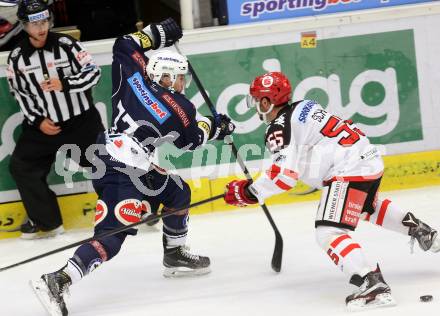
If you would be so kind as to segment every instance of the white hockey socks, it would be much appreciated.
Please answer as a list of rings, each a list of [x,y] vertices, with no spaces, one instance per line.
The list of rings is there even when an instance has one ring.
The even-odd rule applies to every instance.
[[[186,245],[187,233],[180,235],[169,235],[165,233],[163,234],[164,244],[164,248],[167,249],[168,249]]]
[[[387,199],[383,200],[378,199],[375,208],[375,212],[371,215],[367,214],[364,220],[379,226],[408,236],[408,227],[403,225],[402,221],[408,212],[401,209],[394,203]]]
[[[350,278],[355,274],[362,276],[373,270],[368,263],[361,247],[357,242],[353,240],[349,234],[349,230],[345,229],[327,226],[318,226],[316,230],[316,238],[318,243],[336,265],[340,269]]]
[[[71,279],[72,284],[73,284],[79,281],[83,278],[83,273],[81,269],[78,265],[74,260],[69,259],[66,266],[65,266],[63,270],[68,274]]]

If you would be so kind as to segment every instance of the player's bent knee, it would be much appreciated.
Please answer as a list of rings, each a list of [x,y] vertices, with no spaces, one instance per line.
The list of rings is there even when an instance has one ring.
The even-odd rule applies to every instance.
[[[335,227],[329,226],[317,226],[315,233],[316,240],[319,245],[322,249],[327,250],[330,244],[339,237],[345,235],[347,235],[350,231],[350,230],[342,228]]]
[[[119,252],[124,241],[127,235],[123,233],[103,238],[96,241],[95,246],[93,243],[92,245],[95,249],[100,255],[103,260],[103,261],[107,261],[111,259],[116,256]]]
[[[170,211],[174,211],[178,209],[182,209],[182,211],[176,212],[175,215],[186,215],[188,212],[188,208],[190,204],[191,198],[191,190],[189,186],[186,182],[182,181],[182,186],[179,190],[175,190],[172,194],[172,196],[169,200],[164,203],[164,207],[162,211],[165,212]]]

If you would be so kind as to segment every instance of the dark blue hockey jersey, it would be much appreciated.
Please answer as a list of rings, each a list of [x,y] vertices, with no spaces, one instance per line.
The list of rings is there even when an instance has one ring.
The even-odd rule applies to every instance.
[[[207,141],[205,133],[197,126],[195,106],[182,94],[166,89],[146,78],[146,66],[148,59],[143,53],[151,49],[150,39],[142,33],[138,32],[118,38],[115,43],[113,49],[112,78],[112,126],[109,132],[110,138],[123,134],[127,135],[137,143],[151,152],[165,141],[173,143],[176,147],[193,150]]]

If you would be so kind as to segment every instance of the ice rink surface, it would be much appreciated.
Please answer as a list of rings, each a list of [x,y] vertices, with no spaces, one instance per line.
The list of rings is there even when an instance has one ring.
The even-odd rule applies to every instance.
[[[239,211],[196,216],[191,218],[189,243],[192,251],[210,256],[212,263],[212,274],[190,279],[166,279],[162,277],[162,249],[160,232],[147,232],[142,229],[136,237],[129,237],[119,255],[70,288],[71,296],[67,300],[70,315],[86,316],[137,315],[221,316],[230,315],[250,316],[313,315],[351,315],[345,309],[345,298],[353,289],[344,274],[340,272],[315,242],[314,231],[314,219],[318,201],[272,207],[269,208],[284,238],[284,255],[282,272],[278,274],[271,270],[270,264],[274,243],[274,234],[261,209],[244,209]],[[414,254],[410,254],[409,237],[390,232],[362,221],[353,236],[363,247],[372,265],[379,261],[386,281],[390,284],[398,306],[391,308],[371,310],[360,313],[366,315],[436,315],[440,309],[440,254],[423,253],[416,244]],[[28,280],[60,268],[73,253],[73,249],[0,273],[0,316],[21,315],[37,316],[46,314],[28,284]],[[35,241],[9,240],[0,241],[0,266],[4,266],[91,236],[91,231],[77,231],[68,233],[56,239]],[[382,198],[388,197],[432,226],[440,229],[440,211],[439,207],[440,187],[425,188],[380,194]],[[430,294],[435,297],[431,303],[419,303],[419,295]]]

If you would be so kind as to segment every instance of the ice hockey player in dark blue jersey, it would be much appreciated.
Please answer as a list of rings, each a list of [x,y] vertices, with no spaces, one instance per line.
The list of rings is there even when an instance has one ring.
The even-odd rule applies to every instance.
[[[154,50],[173,45],[182,35],[181,29],[171,18],[160,23],[151,24],[141,31],[118,38],[113,46],[112,80],[112,105],[113,111],[111,128],[99,136],[97,142],[100,149],[95,157],[95,174],[99,173],[98,163],[105,166],[104,172],[92,182],[98,195],[95,219],[95,237],[116,228],[139,222],[143,216],[147,216],[158,209],[159,204],[163,204],[162,213],[186,207],[190,204],[190,188],[179,176],[170,174],[152,162],[155,149],[167,141],[182,149],[193,150],[211,140],[217,139],[221,140],[234,131],[234,126],[225,114],[215,118],[199,116],[193,104],[182,94],[187,79],[188,63],[185,57],[168,50],[159,50],[148,59],[144,53],[149,50]],[[42,275],[40,279],[31,282],[33,289],[44,306],[51,315],[68,315],[67,308],[63,297],[69,286],[79,280],[105,262],[117,255],[127,235],[134,235],[138,232],[133,228],[126,231],[81,245],[63,268],[55,272]],[[167,277],[205,274],[210,272],[210,261],[208,257],[191,254],[185,243],[188,227],[188,209],[163,218],[164,274]]]

